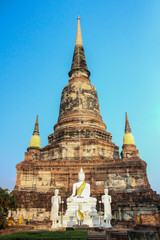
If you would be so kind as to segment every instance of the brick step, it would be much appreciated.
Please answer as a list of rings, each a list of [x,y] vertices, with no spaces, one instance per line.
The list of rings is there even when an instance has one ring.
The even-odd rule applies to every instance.
[[[116,232],[111,232],[110,234],[110,238],[108,239],[113,240],[128,240],[127,232],[125,231],[114,231]]]
[[[106,233],[90,232],[92,233],[88,233],[88,237],[87,240],[128,240],[127,232],[114,232]]]
[[[106,240],[106,233],[105,233],[91,232],[93,233],[88,233],[88,237],[87,240]]]
[[[108,239],[111,240],[128,240],[128,236],[127,235],[119,234],[111,234],[110,238]]]

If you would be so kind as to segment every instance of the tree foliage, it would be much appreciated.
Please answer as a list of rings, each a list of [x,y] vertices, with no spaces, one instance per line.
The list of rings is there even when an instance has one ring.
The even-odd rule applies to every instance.
[[[5,228],[5,227],[7,223],[7,219],[9,210],[14,210],[12,211],[16,210],[17,206],[16,200],[14,195],[13,193],[9,193],[9,190],[8,189],[4,189],[0,188],[0,229]]]

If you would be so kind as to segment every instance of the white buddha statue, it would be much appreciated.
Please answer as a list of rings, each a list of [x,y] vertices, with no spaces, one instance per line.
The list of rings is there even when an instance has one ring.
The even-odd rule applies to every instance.
[[[98,221],[98,217],[96,207],[97,198],[90,197],[90,184],[86,183],[85,180],[85,173],[84,173],[82,168],[81,168],[79,173],[78,174],[78,182],[74,183],[73,185],[73,189],[72,194],[67,200],[67,209],[63,219],[64,219],[64,226],[68,226],[72,227],[74,225],[78,223],[78,225],[86,224],[90,226],[97,226]],[[72,219],[72,221],[70,220],[68,219]]]
[[[78,200],[79,197],[80,198],[86,199],[90,198],[90,184],[86,183],[85,180],[85,173],[84,173],[82,168],[81,168],[79,173],[78,176],[78,182],[73,184],[73,188],[72,195],[66,200],[69,202],[73,201],[74,200]],[[79,199],[79,200],[80,202],[81,200]]]
[[[58,216],[59,208],[59,204],[61,204],[61,197],[57,194],[59,194],[59,190],[57,189],[55,189],[55,194],[56,195],[52,196],[51,201],[51,206],[52,204],[51,211],[51,215],[50,220],[52,221],[52,225],[51,228],[55,228],[58,227],[57,222],[59,218]]]
[[[103,222],[102,226],[110,228],[111,226],[112,228],[110,221],[112,219],[111,204],[111,197],[112,196],[108,195],[108,190],[107,188],[105,189],[104,190],[105,195],[102,196],[102,202],[104,205],[104,224]]]

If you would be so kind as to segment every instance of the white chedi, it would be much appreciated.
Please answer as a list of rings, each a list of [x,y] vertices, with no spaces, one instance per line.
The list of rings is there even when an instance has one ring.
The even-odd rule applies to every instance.
[[[110,222],[112,218],[111,207],[111,197],[112,196],[108,195],[108,189],[104,189],[105,196],[104,194],[102,197],[102,202],[104,205],[104,223],[103,221],[102,226],[108,228],[112,227]]]
[[[52,204],[51,209],[51,215],[50,220],[52,221],[52,225],[51,228],[55,228],[60,226],[59,222],[59,218],[58,214],[59,210],[59,205],[61,202],[61,197],[57,194],[59,194],[59,190],[57,189],[55,189],[55,194],[56,195],[52,196],[51,201],[51,206]]]

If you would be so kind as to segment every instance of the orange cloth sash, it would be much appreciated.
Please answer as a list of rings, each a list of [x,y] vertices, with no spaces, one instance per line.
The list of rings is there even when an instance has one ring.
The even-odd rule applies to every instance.
[[[82,193],[85,188],[86,184],[86,182],[83,182],[77,190],[77,195],[80,196],[81,196]]]

